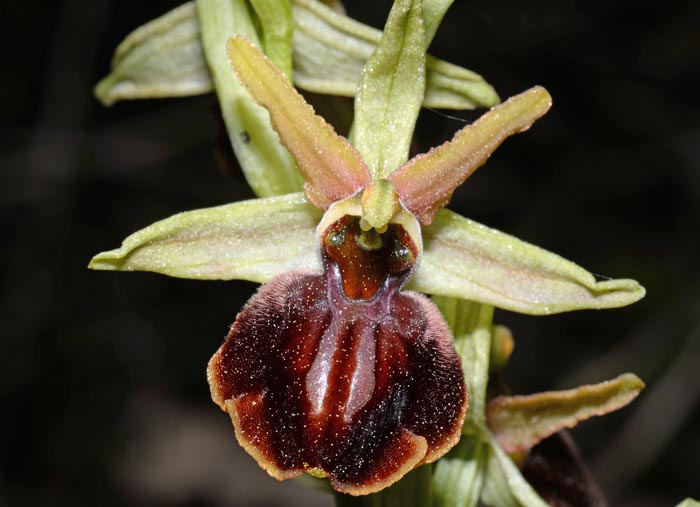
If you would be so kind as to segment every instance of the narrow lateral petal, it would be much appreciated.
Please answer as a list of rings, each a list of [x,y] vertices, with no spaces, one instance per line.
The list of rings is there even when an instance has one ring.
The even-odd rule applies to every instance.
[[[130,271],[150,271],[181,278],[202,279],[242,279],[265,283],[283,272],[302,269],[321,272],[315,228],[322,214],[300,193],[276,197],[237,202],[232,204],[180,213],[146,227],[125,239],[121,248],[96,255],[89,264],[90,269]]]
[[[588,385],[569,390],[544,392],[531,395],[509,396],[500,396],[491,400],[487,406],[486,415],[487,424],[494,434],[499,444],[505,451],[510,453],[529,449],[544,439],[565,428],[572,428],[582,421],[591,417],[607,414],[629,404],[644,387],[644,383],[636,376],[628,373],[619,376],[613,380],[593,385]]]
[[[507,137],[528,129],[533,122],[547,112],[551,104],[551,97],[543,87],[535,87],[494,107],[475,122],[456,133],[452,140],[423,154],[417,156],[391,174],[388,178],[395,186],[404,206],[415,215],[424,224],[430,224],[436,212],[448,203],[455,189],[460,185],[479,167],[485,163],[488,158]]]
[[[232,37],[228,43],[228,52],[231,63],[241,83],[245,86],[256,102],[268,110],[274,128],[278,133],[282,142],[293,155],[299,171],[306,181],[305,189],[310,200],[321,209],[326,209],[333,203],[353,194],[370,182],[370,174],[359,154],[344,138],[335,133],[331,126],[315,113],[278,69],[252,44],[242,37]]]
[[[433,223],[423,228],[424,251],[422,261],[410,282],[411,288],[425,293],[450,296],[486,303],[504,309],[530,314],[541,315],[581,309],[598,309],[625,306],[642,298],[646,292],[636,281],[627,279],[597,281],[593,275],[579,266],[552,253],[511,236],[472,221],[443,208],[438,212]]]
[[[351,269],[353,264],[371,259],[357,250],[356,243],[361,241],[357,217],[346,217],[332,227],[322,241],[327,245],[324,275],[299,272],[283,274],[261,288],[238,315],[225,342],[209,362],[208,374],[213,400],[231,415],[239,442],[271,476],[283,480],[313,469],[326,474],[335,490],[355,495],[372,493],[389,486],[418,465],[437,459],[458,441],[468,404],[461,365],[447,328],[436,307],[424,296],[398,290],[411,269],[412,259],[403,249],[413,247],[398,225],[383,235],[383,246],[369,249],[389,256],[368,279]],[[375,282],[383,272],[385,282],[379,285]],[[369,293],[361,288],[366,280]]]

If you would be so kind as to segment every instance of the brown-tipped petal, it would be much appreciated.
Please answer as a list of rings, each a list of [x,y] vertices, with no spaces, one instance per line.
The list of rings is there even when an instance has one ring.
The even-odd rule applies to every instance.
[[[368,299],[359,291],[356,298],[345,295],[341,266],[358,258],[353,246],[350,256],[341,255],[343,243],[356,243],[359,230],[344,221],[329,232],[323,243],[333,247],[337,261],[325,254],[326,270],[323,275],[297,273],[282,275],[260,289],[238,316],[227,339],[210,362],[208,375],[214,401],[231,415],[239,442],[267,472],[281,480],[315,468],[324,472],[336,490],[355,495],[372,493],[392,484],[417,465],[439,458],[458,440],[468,401],[460,361],[445,323],[434,305],[423,296],[398,290],[411,268],[407,260],[386,262],[385,279]],[[388,256],[396,254],[406,237],[390,227],[383,239]]]
[[[500,396],[491,400],[487,406],[486,415],[487,424],[494,434],[500,446],[507,452],[516,452],[529,449],[545,438],[565,428],[572,428],[585,419],[609,413],[623,407],[632,401],[644,387],[644,383],[637,376],[628,373],[623,374],[612,380],[593,385],[587,385],[564,391],[552,391],[523,396]]]
[[[415,157],[391,174],[388,178],[395,186],[403,205],[410,211],[424,224],[430,224],[436,212],[448,203],[454,190],[460,185],[479,167],[484,164],[493,151],[509,136],[528,129],[533,122],[547,112],[551,104],[551,97],[543,87],[534,87],[494,107],[475,122],[456,133],[452,140],[421,155]]]
[[[357,151],[342,137],[335,133],[332,127],[316,114],[278,69],[249,41],[239,36],[229,38],[228,51],[231,64],[241,82],[249,92],[255,101],[269,111],[273,127],[278,132],[281,141],[293,155],[299,171],[306,181],[305,189],[310,200],[319,208],[326,209],[333,203],[354,194],[370,182],[370,173]]]

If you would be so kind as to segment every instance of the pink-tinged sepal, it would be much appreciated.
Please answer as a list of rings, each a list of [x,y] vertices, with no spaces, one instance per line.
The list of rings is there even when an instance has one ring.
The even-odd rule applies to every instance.
[[[281,480],[315,468],[326,474],[335,490],[352,494],[367,494],[383,489],[420,464],[437,459],[458,441],[467,405],[467,398],[460,361],[453,347],[450,333],[436,307],[424,296],[399,290],[413,265],[416,249],[401,226],[391,224],[384,235],[366,237],[359,227],[357,217],[345,217],[328,228],[323,238],[325,271],[323,275],[292,273],[278,277],[257,292],[238,316],[224,344],[210,361],[208,374],[214,400],[231,415],[240,444],[273,476]],[[354,269],[370,262],[376,269],[368,271]]]

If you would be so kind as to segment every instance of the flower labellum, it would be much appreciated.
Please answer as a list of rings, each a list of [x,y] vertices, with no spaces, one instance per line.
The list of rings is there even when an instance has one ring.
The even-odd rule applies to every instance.
[[[344,215],[320,233],[324,271],[322,275],[295,272],[281,275],[262,287],[239,314],[224,344],[210,361],[208,373],[213,399],[231,416],[239,442],[272,476],[284,480],[308,471],[325,473],[336,490],[351,494],[366,494],[383,489],[420,464],[436,460],[458,441],[467,406],[467,396],[460,360],[454,349],[450,332],[434,304],[420,294],[400,290],[414,266],[419,250],[403,226],[392,222],[382,235],[373,229],[363,231],[358,216]]]

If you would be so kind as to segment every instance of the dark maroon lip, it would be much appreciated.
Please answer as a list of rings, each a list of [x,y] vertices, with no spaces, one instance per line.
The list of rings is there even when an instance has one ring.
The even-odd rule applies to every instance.
[[[240,443],[272,476],[283,480],[313,468],[323,471],[337,490],[355,494],[369,493],[386,487],[419,464],[437,459],[458,441],[467,404],[467,395],[460,360],[454,349],[449,331],[437,308],[425,296],[400,290],[414,264],[417,250],[401,225],[391,225],[380,238],[369,236],[356,240],[362,232],[355,217],[345,216],[329,227],[322,239],[324,274],[287,273],[263,286],[238,315],[224,344],[210,361],[209,374],[213,398],[232,417]]]

